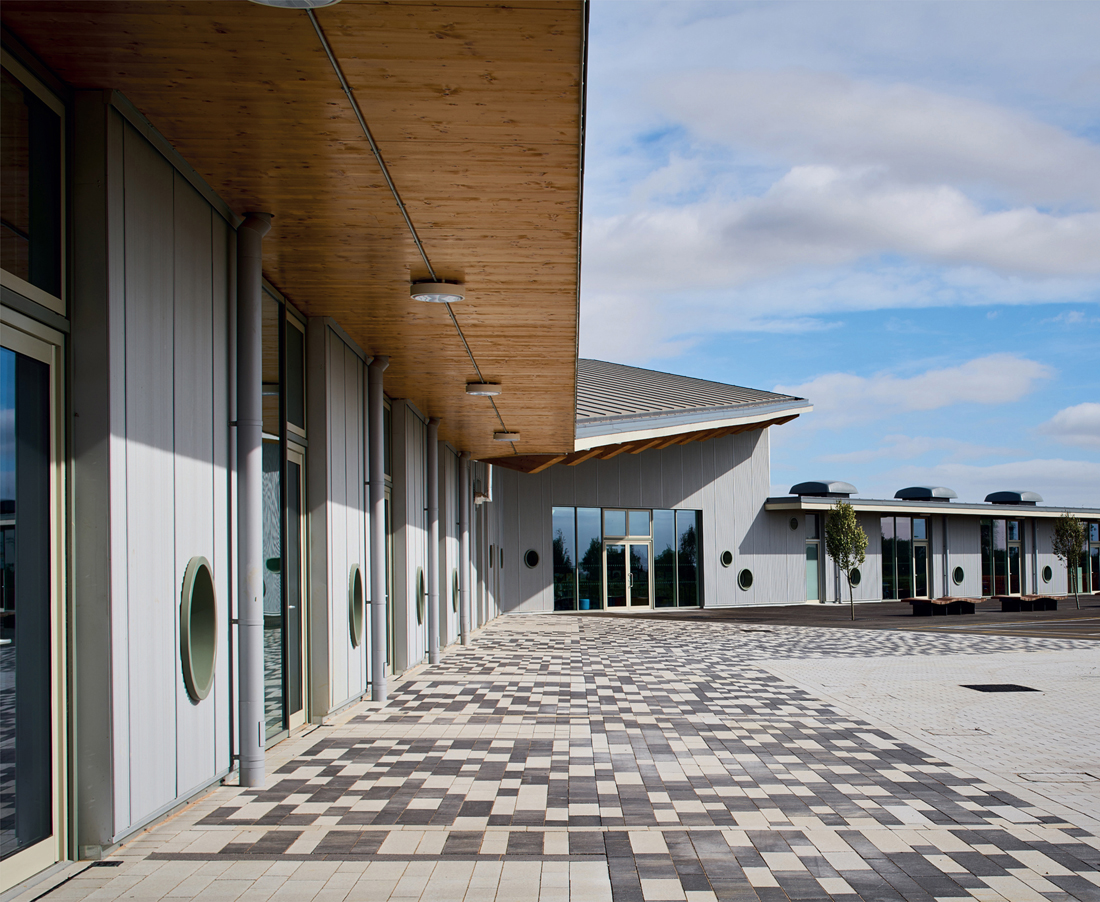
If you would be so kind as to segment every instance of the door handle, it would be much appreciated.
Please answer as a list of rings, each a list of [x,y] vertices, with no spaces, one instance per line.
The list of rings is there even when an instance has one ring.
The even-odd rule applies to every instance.
[[[628,574],[628,582],[629,588],[633,589],[633,573]]]

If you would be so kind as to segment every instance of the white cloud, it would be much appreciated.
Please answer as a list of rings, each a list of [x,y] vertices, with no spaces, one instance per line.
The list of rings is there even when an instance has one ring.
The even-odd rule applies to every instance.
[[[1059,411],[1049,420],[1039,427],[1040,432],[1049,435],[1066,444],[1100,449],[1100,403],[1092,402],[1085,402]]]
[[[793,164],[824,163],[842,167],[861,166],[886,167],[893,177],[908,182],[934,184],[963,182],[995,187],[1020,200],[1041,204],[1100,204],[1100,147],[1015,110],[904,84],[877,84],[857,81],[839,74],[790,69],[783,71],[699,71],[664,79],[653,90],[666,114],[708,140],[773,153]]]
[[[821,455],[818,459],[825,462],[856,463],[866,463],[878,460],[894,461],[909,460],[936,452],[945,452],[948,459],[955,460],[974,459],[996,455],[1009,455],[1015,452],[1009,449],[986,446],[943,437],[894,435],[883,436],[880,447],[833,454]]]
[[[846,373],[827,373],[800,385],[776,386],[777,392],[808,398],[815,405],[814,426],[834,428],[858,421],[880,418],[884,415],[909,411],[927,411],[962,403],[999,404],[1018,400],[1033,389],[1037,381],[1051,377],[1053,373],[1046,365],[1011,354],[1001,353],[974,359],[958,366],[929,370],[914,376],[902,378],[886,371],[867,377]]]
[[[805,267],[836,267],[887,253],[947,266],[972,266],[1004,274],[1075,278],[1100,276],[1100,213],[1082,213],[1058,217],[1029,207],[985,213],[956,188],[945,186],[908,186],[889,180],[879,171],[802,165],[791,170],[760,197],[724,201],[711,199],[678,207],[664,207],[590,220],[585,231],[585,282],[587,291],[628,290],[647,292],[726,290]]]

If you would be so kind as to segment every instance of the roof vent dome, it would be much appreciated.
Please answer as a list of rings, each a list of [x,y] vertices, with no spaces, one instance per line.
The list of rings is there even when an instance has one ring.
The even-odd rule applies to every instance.
[[[985,502],[996,504],[1023,505],[1033,505],[1044,500],[1037,492],[1015,490],[991,492],[985,498]]]
[[[791,495],[836,498],[846,498],[853,494],[857,494],[858,490],[851,484],[839,481],[809,481],[793,485],[789,491]]]
[[[949,502],[950,500],[958,497],[957,493],[950,488],[939,486],[912,486],[898,490],[895,494],[895,499],[907,500]]]

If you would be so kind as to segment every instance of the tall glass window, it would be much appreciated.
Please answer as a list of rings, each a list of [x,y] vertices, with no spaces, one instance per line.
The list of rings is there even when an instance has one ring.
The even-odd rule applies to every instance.
[[[552,511],[553,551],[553,589],[555,610],[573,610],[576,603],[577,574],[576,541],[576,510],[570,507],[555,507]]]
[[[998,519],[992,521],[993,563],[994,568],[993,581],[995,595],[1003,595],[1007,593],[1007,534],[1006,521]]]
[[[600,508],[577,508],[576,513],[577,520],[578,588],[579,607],[583,610],[603,608],[603,575],[601,513]]]
[[[819,542],[807,542],[805,547],[806,563],[806,595],[807,601],[820,601],[820,581]]]
[[[49,364],[4,347],[0,351],[0,515],[2,583],[0,617],[0,858],[7,858],[52,834],[52,743],[51,600],[53,593],[51,574],[51,393]]]
[[[0,267],[24,282],[60,300],[62,291],[62,227],[61,116],[5,67],[0,73],[0,105],[2,120],[0,131],[0,158],[2,162],[2,196],[0,206]]]
[[[895,528],[894,517],[885,517],[881,517],[881,547],[882,569],[882,599],[897,599],[895,576]]]
[[[677,588],[679,606],[699,606],[701,601],[700,582],[700,569],[701,565],[700,544],[702,512],[698,511],[676,510],[678,583]]]
[[[675,512],[670,510],[654,510],[653,514],[654,600],[654,607],[671,607],[676,605],[676,584],[677,580],[676,557],[676,543]]]

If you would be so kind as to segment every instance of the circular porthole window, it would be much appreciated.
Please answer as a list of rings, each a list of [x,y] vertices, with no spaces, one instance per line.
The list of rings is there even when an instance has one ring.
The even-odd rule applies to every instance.
[[[524,556],[524,563],[528,568],[533,569],[538,566],[540,559],[538,552],[534,549],[529,549]]]
[[[733,564],[733,554],[728,550],[724,550],[720,556],[720,562],[722,566],[727,568]]]
[[[452,590],[451,594],[452,612],[458,613],[459,597],[460,592],[459,575],[457,568],[454,568],[452,575]]]
[[[743,590],[747,590],[753,585],[753,573],[747,568],[741,570],[738,575],[738,585]]]
[[[1053,576],[1053,570],[1049,565],[1045,565],[1042,570],[1042,578],[1045,583],[1051,583]]]
[[[792,531],[796,531],[799,527],[799,521],[797,517],[792,517],[789,521],[789,527]]]
[[[364,594],[362,574],[360,566],[356,563],[352,568],[349,575],[349,623],[351,640],[353,647],[358,647],[362,641],[364,621]]]
[[[422,568],[418,568],[417,573],[417,579],[415,589],[416,593],[415,606],[418,626],[423,624],[426,604],[426,599],[425,576]]]
[[[217,647],[217,605],[211,566],[205,557],[197,556],[190,559],[186,569],[181,593],[180,614],[180,650],[183,675],[188,693],[194,702],[202,701],[210,692],[214,678]]]
[[[960,585],[964,581],[965,573],[962,567],[956,566],[952,572],[952,579],[955,585]]]
[[[859,568],[853,568],[849,574],[850,584],[854,587],[860,584],[862,576]]]

